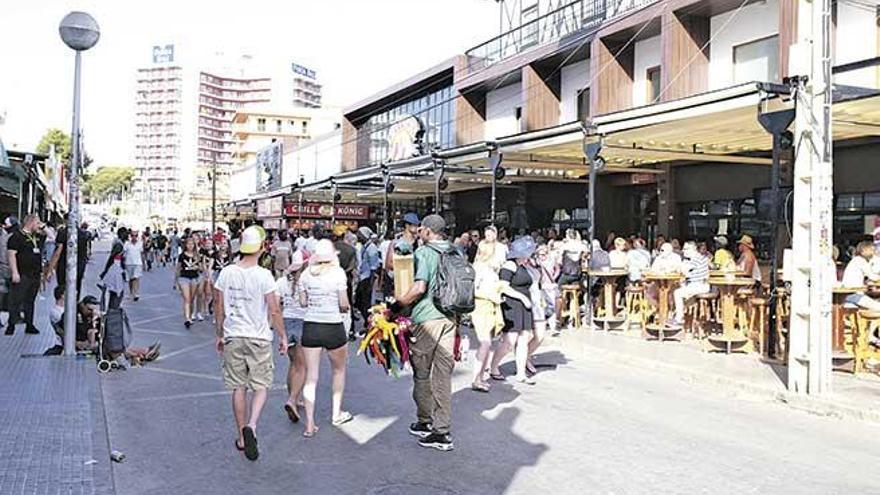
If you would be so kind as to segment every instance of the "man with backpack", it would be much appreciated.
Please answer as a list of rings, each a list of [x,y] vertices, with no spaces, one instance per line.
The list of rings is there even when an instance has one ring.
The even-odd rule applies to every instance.
[[[454,364],[454,344],[457,324],[454,319],[459,315],[473,310],[473,284],[475,274],[465,258],[459,254],[444,237],[446,222],[440,215],[433,214],[423,218],[420,234],[423,244],[414,254],[415,273],[413,285],[408,292],[391,306],[392,313],[398,313],[405,307],[412,306],[413,342],[410,348],[414,384],[413,396],[417,409],[417,422],[410,424],[409,432],[418,437],[420,446],[445,451],[453,450],[453,441],[450,433],[451,411],[451,381]]]

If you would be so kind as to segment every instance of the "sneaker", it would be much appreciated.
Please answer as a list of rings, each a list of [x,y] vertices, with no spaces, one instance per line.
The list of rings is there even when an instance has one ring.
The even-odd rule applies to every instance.
[[[40,332],[35,326],[31,325],[30,325],[26,327],[25,332],[27,334],[39,334]]]
[[[428,436],[420,439],[418,442],[421,447],[432,448],[442,451],[449,451],[453,450],[454,446],[451,435],[449,434],[432,433]]]
[[[189,329],[190,328],[192,324],[191,320],[185,320],[184,324],[187,329]]]
[[[195,317],[197,321],[204,321],[204,317],[203,316],[201,313],[197,313]]]
[[[410,424],[409,431],[410,434],[421,438],[426,438],[432,434],[432,424],[428,423],[415,422]]]

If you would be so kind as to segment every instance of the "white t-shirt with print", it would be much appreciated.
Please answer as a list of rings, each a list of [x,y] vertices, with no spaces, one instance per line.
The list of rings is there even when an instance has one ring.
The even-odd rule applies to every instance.
[[[223,293],[225,319],[224,324],[224,338],[243,337],[271,341],[273,338],[268,319],[268,306],[265,295],[277,293],[276,283],[271,274],[268,270],[259,266],[244,268],[237,265],[229,265],[222,270],[214,287]]]
[[[123,247],[124,253],[124,264],[127,266],[138,266],[142,265],[143,244],[139,239],[136,243],[132,243],[130,240],[125,242]]]
[[[340,323],[344,320],[339,308],[339,292],[346,293],[346,279],[345,272],[339,267],[333,267],[318,275],[313,275],[309,268],[301,275],[299,283],[299,291],[305,291],[308,303],[304,320],[309,322],[324,323]]]
[[[298,290],[294,293],[290,282],[285,275],[276,280],[278,294],[282,302],[283,318],[288,319],[303,319],[305,315],[306,309],[300,303]],[[297,283],[297,289],[300,287]]]

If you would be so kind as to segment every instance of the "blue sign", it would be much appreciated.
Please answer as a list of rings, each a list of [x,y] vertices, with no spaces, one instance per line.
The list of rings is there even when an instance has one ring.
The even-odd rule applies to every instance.
[[[316,72],[303,66],[293,63],[291,64],[292,71],[296,74],[298,74],[311,79],[316,79]]]
[[[153,46],[152,53],[152,57],[153,63],[170,63],[174,61],[174,44],[167,44],[163,46],[157,45]]]

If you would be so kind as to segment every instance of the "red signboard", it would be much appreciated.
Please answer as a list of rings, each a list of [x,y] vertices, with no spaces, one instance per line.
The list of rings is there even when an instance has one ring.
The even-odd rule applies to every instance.
[[[301,215],[299,209],[300,206],[298,202],[289,202],[284,204],[284,214],[289,218],[296,218],[300,217],[307,218],[329,218],[333,217],[333,205],[328,203],[303,203]],[[358,219],[365,220],[369,218],[369,207],[365,205],[343,204],[337,204],[335,218],[346,219]]]

